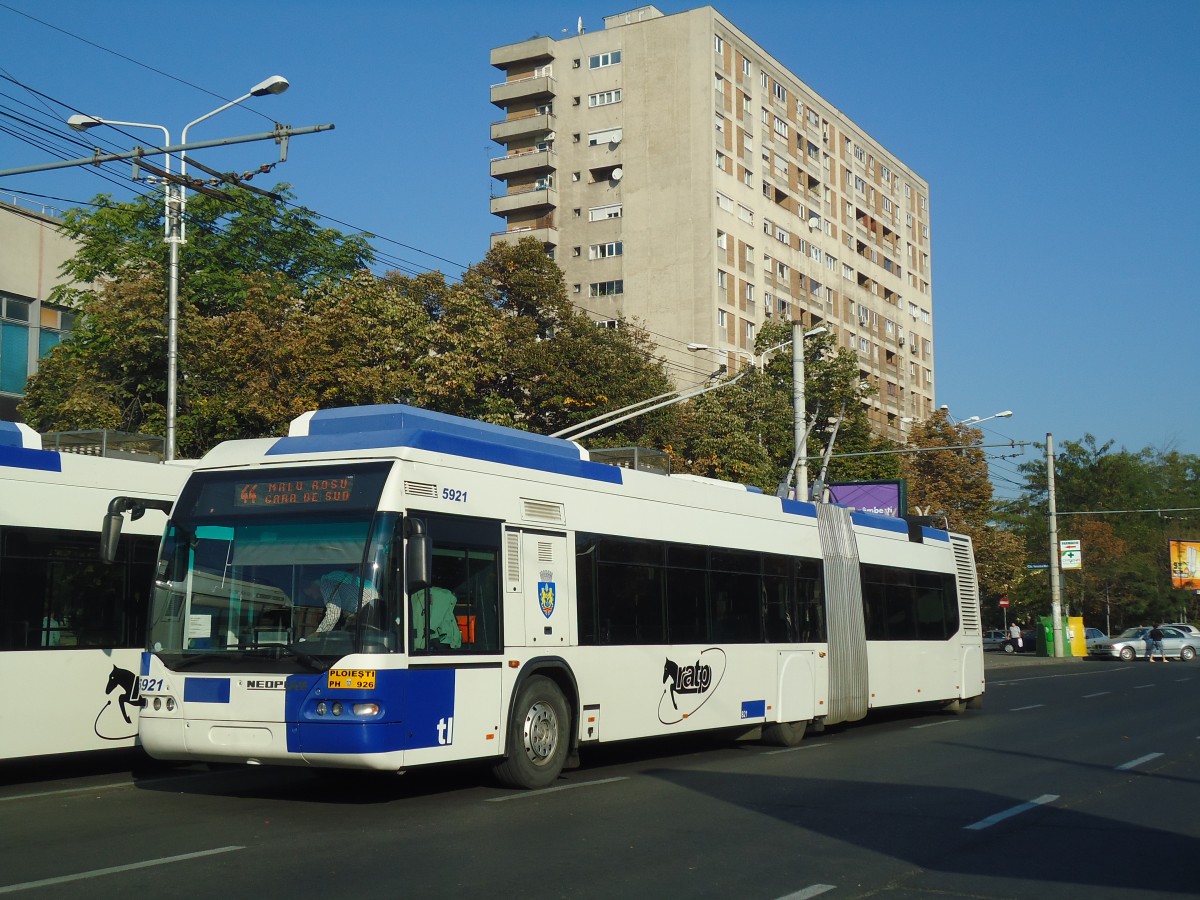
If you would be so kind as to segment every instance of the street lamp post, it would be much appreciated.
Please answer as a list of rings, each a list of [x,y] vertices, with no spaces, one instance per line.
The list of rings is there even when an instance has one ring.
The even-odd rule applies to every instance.
[[[986,417],[971,416],[957,424],[973,427],[977,427],[982,422],[997,418],[1007,418],[1013,415],[1013,410],[1005,410]]]
[[[178,183],[170,177],[170,154],[165,154],[165,233],[170,252],[168,275],[168,324],[166,437],[165,458],[169,461],[175,459],[177,438],[179,248],[185,241],[184,215],[186,207],[186,150],[181,150]],[[195,125],[253,97],[283,93],[290,85],[284,76],[275,75],[255,85],[250,91],[190,122],[182,130],[181,143],[186,145],[188,130]],[[68,120],[68,125],[79,132],[101,125],[154,128],[160,129],[164,135],[164,147],[172,146],[169,131],[165,126],[155,124],[124,122],[83,115],[73,115]]]

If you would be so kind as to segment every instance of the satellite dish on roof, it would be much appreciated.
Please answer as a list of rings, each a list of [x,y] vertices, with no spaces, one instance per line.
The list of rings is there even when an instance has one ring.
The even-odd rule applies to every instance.
[[[616,181],[620,181],[623,176],[623,168],[618,166],[619,167],[614,168],[611,174],[612,180]]]

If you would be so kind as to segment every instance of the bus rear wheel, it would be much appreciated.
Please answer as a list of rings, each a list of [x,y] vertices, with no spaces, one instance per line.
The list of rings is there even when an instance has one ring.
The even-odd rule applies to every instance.
[[[804,736],[808,723],[805,719],[804,721],[767,723],[763,725],[761,742],[771,745],[785,747],[793,747],[800,744]]]
[[[543,676],[531,676],[520,688],[513,709],[506,742],[506,757],[496,764],[494,771],[498,780],[505,786],[523,789],[535,789],[547,787],[557,779],[563,768],[568,752],[570,715],[563,693],[552,680]]]

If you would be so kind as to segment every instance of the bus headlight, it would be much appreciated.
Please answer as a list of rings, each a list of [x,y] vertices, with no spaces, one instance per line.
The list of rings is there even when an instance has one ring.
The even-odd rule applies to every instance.
[[[316,706],[316,711],[319,716],[325,716],[328,710],[328,704],[324,701],[319,701]]]
[[[353,715],[357,717],[374,717],[380,715],[380,707],[378,703],[373,702],[355,703],[352,708]]]
[[[343,704],[339,701],[335,701],[332,705],[332,712],[335,717],[340,717],[343,713]]]

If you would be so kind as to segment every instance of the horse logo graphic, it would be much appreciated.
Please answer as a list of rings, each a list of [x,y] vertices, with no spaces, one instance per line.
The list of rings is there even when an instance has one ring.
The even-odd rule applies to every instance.
[[[127,710],[127,706],[141,707],[143,703],[140,697],[139,684],[136,674],[130,671],[114,665],[105,690],[105,694],[112,694],[114,690],[121,690],[117,697],[121,714],[127,724],[133,724]],[[105,707],[111,704],[111,700],[105,703]]]
[[[664,724],[675,724],[689,717],[699,710],[715,691],[723,677],[726,661],[725,653],[718,648],[706,648],[693,663],[681,664],[669,658],[665,659],[662,680],[664,687],[659,706],[659,720]],[[669,698],[672,709],[666,709],[666,702]]]

